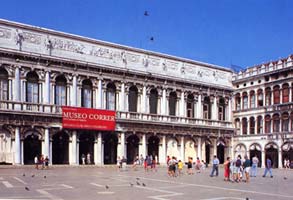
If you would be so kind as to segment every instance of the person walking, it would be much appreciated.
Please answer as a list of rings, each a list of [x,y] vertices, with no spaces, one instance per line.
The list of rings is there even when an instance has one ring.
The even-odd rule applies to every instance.
[[[264,173],[263,177],[266,177],[267,172],[271,173],[270,174],[270,177],[273,178],[272,171],[272,162],[269,157],[268,159],[267,157],[266,162],[266,164]]]
[[[252,158],[252,159],[251,175],[250,176],[252,177],[256,177],[258,164],[259,162],[259,160],[256,155]]]
[[[219,160],[215,154],[214,156],[213,163],[213,167],[211,172],[210,177],[213,177],[214,176],[214,172],[216,172],[216,176],[218,176],[219,172],[218,168],[219,164]]]
[[[245,154],[244,158],[245,160],[243,164],[243,168],[245,176],[246,179],[245,179],[247,183],[249,182],[250,172],[250,168],[251,162]]]

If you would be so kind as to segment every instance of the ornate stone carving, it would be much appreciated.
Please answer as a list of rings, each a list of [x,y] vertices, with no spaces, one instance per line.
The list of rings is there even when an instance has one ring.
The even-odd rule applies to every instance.
[[[69,40],[65,40],[57,38],[52,38],[52,40],[51,40],[53,48],[56,49],[67,51],[73,52],[75,53],[84,54],[85,52],[84,53],[85,46],[82,44],[74,42]]]
[[[5,27],[0,27],[0,38],[10,39],[12,34],[10,29],[4,28]]]
[[[30,43],[39,45],[40,43],[41,45],[41,35],[39,35],[29,32],[23,32],[23,37],[24,41]]]

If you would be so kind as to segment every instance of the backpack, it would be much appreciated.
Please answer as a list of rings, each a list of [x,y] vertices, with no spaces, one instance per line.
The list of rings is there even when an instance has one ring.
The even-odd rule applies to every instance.
[[[236,167],[240,167],[241,165],[241,161],[242,160],[238,159],[236,161]]]

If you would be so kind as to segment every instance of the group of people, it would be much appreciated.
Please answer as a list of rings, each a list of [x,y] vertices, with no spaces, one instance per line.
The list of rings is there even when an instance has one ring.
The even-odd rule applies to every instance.
[[[93,163],[91,161],[91,154],[89,153],[87,153],[86,157],[85,154],[82,154],[81,157],[82,165],[89,164]]]
[[[37,169],[39,169],[39,165],[41,165],[41,169],[48,169],[49,165],[49,160],[48,156],[44,157],[44,155],[39,155],[41,156],[36,155],[34,159],[35,167]]]
[[[184,163],[180,160],[177,160],[177,158],[173,156],[174,157],[167,156],[168,174],[171,177],[175,177],[179,176],[183,174],[183,171]],[[193,162],[193,157],[188,157],[188,161],[184,164],[186,165],[187,165],[187,174],[190,175],[194,174],[194,169],[198,172],[196,173],[200,173],[202,169],[205,169],[206,165],[206,163],[202,160],[201,162],[198,156],[195,162]]]
[[[137,168],[137,166],[144,166],[145,171],[154,170],[156,171],[157,160],[157,156],[147,155],[144,159],[143,155],[140,155],[140,158],[137,154],[134,159],[132,165],[132,167],[135,171]],[[118,169],[123,169],[125,168],[127,163],[127,159],[123,156],[122,157],[118,156],[117,159],[117,165]]]

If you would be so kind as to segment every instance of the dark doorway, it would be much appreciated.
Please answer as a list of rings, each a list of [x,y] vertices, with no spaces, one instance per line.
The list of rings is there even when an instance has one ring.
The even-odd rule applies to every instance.
[[[69,164],[69,135],[62,131],[57,133],[53,136],[52,149],[52,163],[55,164]]]
[[[284,159],[288,158],[290,161],[293,161],[293,148],[288,149],[287,151],[283,150],[282,153],[282,163],[284,163]]]
[[[117,135],[116,135],[112,133],[105,133],[103,134],[104,150],[104,164],[116,164],[117,160],[117,150],[118,140]]]
[[[254,150],[250,150],[250,159],[252,163],[252,159],[255,155],[257,157],[259,161],[258,166],[259,167],[261,167],[262,163],[261,155],[261,151],[260,151],[256,149]]]
[[[38,136],[33,134],[32,134],[28,136],[24,139],[24,164],[34,164],[34,160],[35,156],[38,156],[38,159],[40,159],[41,153],[41,140],[39,140]]]
[[[132,164],[136,156],[138,156],[139,139],[136,135],[132,135],[127,138],[127,162],[128,164]]]
[[[85,163],[88,164],[94,164],[94,149],[95,133],[93,132],[81,132],[79,138],[79,163],[82,164],[82,157],[85,157]]]
[[[148,155],[152,155],[152,156],[154,160],[157,155],[157,160],[159,160],[158,155],[159,157],[159,145],[160,139],[156,136],[151,136],[148,140],[148,150],[147,148]]]
[[[224,154],[225,147],[221,142],[217,147],[217,156],[219,160],[220,164],[223,164],[225,159]]]
[[[208,165],[210,162],[210,147],[211,145],[210,144],[206,144],[205,146],[205,150],[206,162]]]
[[[271,158],[272,163],[272,167],[274,168],[278,168],[278,150],[272,146],[271,147],[266,149],[266,152],[265,159],[269,158],[270,160]]]

